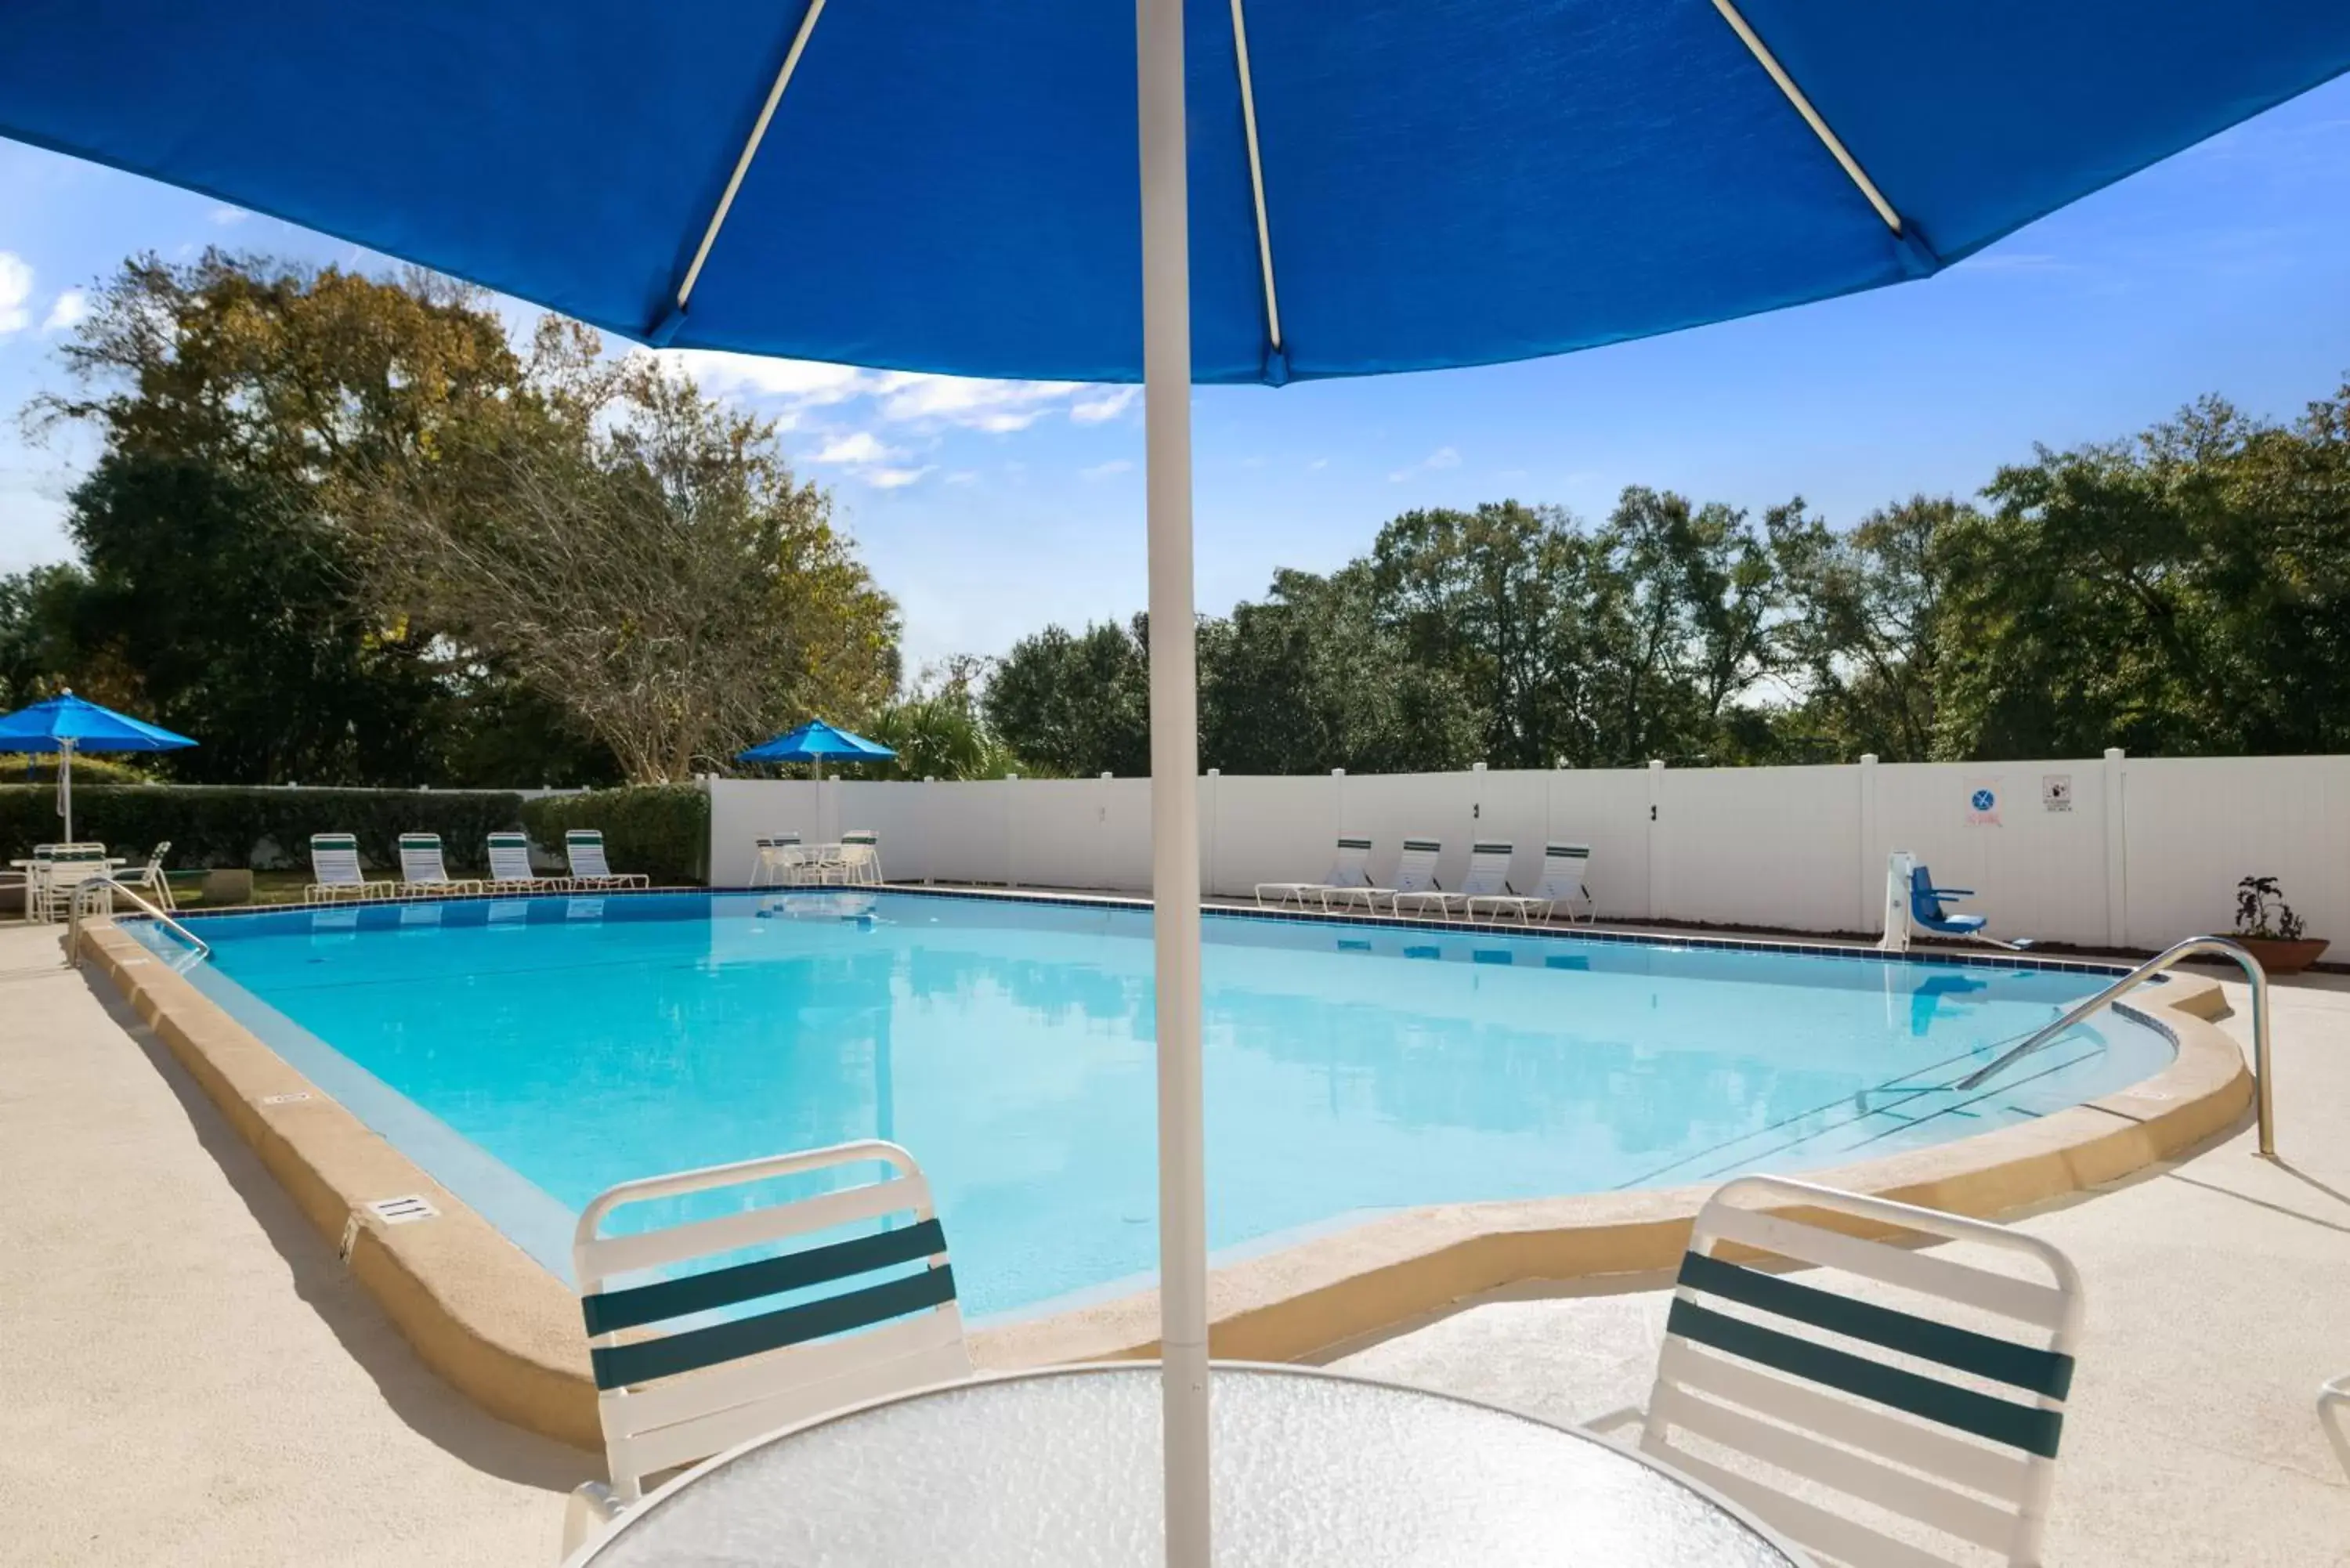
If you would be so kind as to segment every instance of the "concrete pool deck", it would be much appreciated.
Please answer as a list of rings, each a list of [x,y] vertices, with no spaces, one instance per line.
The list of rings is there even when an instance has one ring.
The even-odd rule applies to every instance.
[[[0,1424],[13,1462],[0,1471],[2,1557],[45,1563],[553,1563],[563,1490],[599,1470],[596,1457],[524,1434],[481,1413],[423,1366],[195,1082],[92,976],[59,968],[54,930],[0,928],[0,1015],[9,1019],[0,1093],[0,1173],[13,1191],[0,1216],[0,1282],[16,1376]],[[2324,975],[2277,986],[2280,1168],[2254,1160],[2247,1126],[2178,1160],[2020,1221],[2072,1251],[2088,1282],[2088,1332],[2056,1492],[2052,1563],[2350,1563],[2350,1495],[2314,1421],[2315,1384],[2350,1366],[2350,979]],[[1643,1392],[1660,1326],[1660,1295],[1619,1279],[1602,1294],[1481,1303],[1346,1357],[1341,1366],[1571,1418],[1612,1407]]]

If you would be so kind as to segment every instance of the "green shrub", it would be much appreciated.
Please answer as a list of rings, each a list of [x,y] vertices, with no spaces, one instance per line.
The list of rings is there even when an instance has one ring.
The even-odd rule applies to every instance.
[[[697,785],[663,784],[634,786],[534,798],[523,804],[523,820],[536,844],[559,857],[566,831],[574,827],[601,829],[605,838],[608,860],[615,872],[643,872],[658,886],[700,884],[706,881],[710,824],[708,794]]]
[[[72,769],[72,777],[79,784],[133,784],[151,782],[152,775],[139,765],[119,758],[77,754]],[[54,784],[57,776],[57,753],[0,753],[0,785],[14,784]]]
[[[485,869],[487,834],[523,826],[522,797],[510,792],[433,791],[133,784],[78,786],[74,792],[76,836],[141,857],[157,841],[172,840],[171,865],[176,868],[223,867],[307,867],[308,836],[318,832],[352,832],[364,861],[380,869],[398,866],[397,836],[410,830],[440,834],[449,866],[456,872]],[[25,857],[33,844],[56,840],[61,833],[53,786],[0,785],[0,845],[7,859]]]

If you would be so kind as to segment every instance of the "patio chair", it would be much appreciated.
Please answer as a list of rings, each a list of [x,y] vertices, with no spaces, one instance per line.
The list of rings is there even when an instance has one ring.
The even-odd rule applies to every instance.
[[[35,865],[26,883],[26,919],[30,920],[55,921],[64,917],[85,882],[110,876],[114,867],[102,843],[85,842],[35,846]]]
[[[116,877],[118,884],[129,888],[138,889],[166,912],[176,911],[176,902],[163,866],[172,845],[166,839],[156,844],[148,861],[136,870],[126,870]]]
[[[566,1513],[564,1555],[640,1498],[645,1477],[701,1459],[779,1427],[862,1401],[972,1376],[946,1243],[927,1182],[910,1153],[891,1142],[866,1141],[620,1183],[593,1199],[579,1216],[573,1250],[611,1483],[578,1488]],[[716,1218],[674,1220],[658,1228],[603,1235],[604,1220],[623,1207],[723,1190]],[[802,1198],[776,1199],[760,1186],[783,1177],[877,1163],[889,1168],[882,1179]],[[803,1239],[852,1226],[861,1233],[809,1246]],[[617,1278],[658,1270],[652,1282],[619,1285]],[[680,1264],[725,1262],[680,1274]],[[873,1228],[894,1216],[896,1229]],[[754,1248],[771,1254],[742,1260]]]
[[[574,888],[648,888],[650,877],[641,873],[614,874],[607,861],[603,836],[600,829],[577,828],[566,832],[566,854],[570,875],[568,880]]]
[[[1497,917],[1504,909],[1514,909],[1523,919],[1550,919],[1559,908],[1565,905],[1570,923],[1574,918],[1573,903],[1579,898],[1586,907],[1586,919],[1596,919],[1596,903],[1587,888],[1587,871],[1591,852],[1587,846],[1554,843],[1545,846],[1542,879],[1531,895],[1485,896],[1476,901],[1492,906]]]
[[[1515,846],[1507,841],[1472,842],[1470,864],[1460,889],[1442,895],[1444,911],[1450,913],[1457,904],[1464,919],[1474,919],[1479,903],[1488,904],[1496,919],[1503,909],[1516,906],[1516,897],[1511,890],[1507,878]]]
[[[404,894],[470,894],[483,892],[484,884],[478,878],[452,879],[446,871],[440,836],[429,833],[404,833],[398,839],[401,871],[401,883],[399,891]]]
[[[386,897],[397,890],[397,885],[388,881],[369,881],[361,870],[355,835],[345,833],[313,834],[309,842],[314,881],[305,889],[305,903],[317,904]]]
[[[1303,909],[1309,895],[1316,898],[1326,909],[1328,890],[1359,888],[1369,885],[1368,859],[1373,841],[1367,837],[1338,837],[1331,870],[1322,882],[1266,882],[1254,885],[1254,898],[1259,907],[1265,907],[1267,892],[1274,893],[1275,909],[1294,900]]]
[[[1409,910],[1423,912],[1432,904],[1439,914],[1444,912],[1446,894],[1435,878],[1436,865],[1441,851],[1440,840],[1406,839],[1399,863],[1394,888],[1388,890],[1389,911],[1399,916]]]
[[[517,831],[500,831],[488,835],[486,844],[490,877],[487,884],[492,892],[538,892],[561,890],[568,886],[568,878],[540,876],[533,867],[527,833]]]
[[[2350,1431],[2345,1431],[2345,1413],[2350,1411],[2350,1374],[2332,1380],[2322,1386],[2317,1400],[2318,1416],[2345,1476],[2350,1476]]]
[[[754,888],[785,885],[796,880],[805,858],[800,849],[801,835],[795,831],[755,836],[754,841],[756,857],[749,885]]]
[[[874,830],[848,830],[842,834],[837,859],[825,863],[832,874],[823,878],[851,886],[878,886],[882,880],[878,846],[879,835]]]
[[[1784,1179],[1752,1177],[1725,1183],[1700,1211],[1682,1263],[1638,1448],[1743,1504],[1824,1563],[1898,1568],[1981,1562],[1984,1550],[2009,1565],[2036,1565],[2082,1314],[2081,1283],[2071,1261],[2049,1243],[2000,1226]],[[1767,1271],[1751,1262],[1756,1252],[1852,1276],[1932,1302],[1943,1311],[1931,1317]],[[2031,1277],[1856,1236],[1893,1230],[1993,1249],[2024,1264]],[[2023,1324],[2022,1339],[1947,1320],[1952,1315]]]

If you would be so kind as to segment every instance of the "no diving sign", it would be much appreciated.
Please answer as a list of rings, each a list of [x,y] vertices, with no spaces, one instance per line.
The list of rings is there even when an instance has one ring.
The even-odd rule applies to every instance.
[[[2073,807],[2073,782],[2070,774],[2047,774],[2041,777],[2043,808],[2050,812],[2070,812]]]

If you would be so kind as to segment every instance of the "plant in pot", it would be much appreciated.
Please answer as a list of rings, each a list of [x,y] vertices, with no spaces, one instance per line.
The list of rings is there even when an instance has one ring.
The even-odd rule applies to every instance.
[[[2292,974],[2304,970],[2326,950],[2328,940],[2305,938],[2303,920],[2284,899],[2275,877],[2246,877],[2240,881],[2237,892],[2235,937],[2271,974]]]

